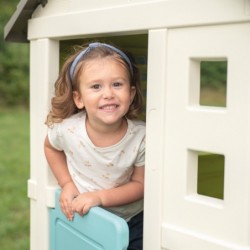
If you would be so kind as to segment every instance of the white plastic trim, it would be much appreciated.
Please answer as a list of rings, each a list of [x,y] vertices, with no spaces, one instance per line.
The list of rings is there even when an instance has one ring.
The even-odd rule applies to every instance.
[[[37,200],[37,182],[35,180],[29,179],[28,182],[28,196],[30,199]]]
[[[55,206],[55,194],[56,190],[60,189],[59,188],[59,186],[47,186],[46,189],[46,203],[47,207],[52,208],[56,207]]]

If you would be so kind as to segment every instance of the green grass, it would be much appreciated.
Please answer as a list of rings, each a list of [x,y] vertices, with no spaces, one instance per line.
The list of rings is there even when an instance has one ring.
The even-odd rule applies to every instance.
[[[206,106],[219,107],[226,107],[226,88],[220,87],[222,88],[215,88],[203,87],[201,88],[200,97],[200,105]]]
[[[29,249],[29,200],[27,197],[27,180],[29,176],[29,115],[28,111],[17,109],[11,109],[7,110],[0,110],[0,186],[1,184],[0,193],[1,200],[0,207],[0,242],[1,250],[25,250]]]
[[[220,199],[224,199],[224,164],[225,160],[223,155],[215,154],[205,154],[207,155],[202,155],[198,157],[198,183],[197,192],[202,195],[203,195]]]

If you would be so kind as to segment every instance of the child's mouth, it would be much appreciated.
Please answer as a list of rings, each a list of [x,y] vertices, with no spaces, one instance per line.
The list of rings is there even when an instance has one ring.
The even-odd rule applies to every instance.
[[[118,105],[114,104],[109,104],[111,105],[104,105],[99,108],[103,110],[106,111],[112,111],[118,108]]]

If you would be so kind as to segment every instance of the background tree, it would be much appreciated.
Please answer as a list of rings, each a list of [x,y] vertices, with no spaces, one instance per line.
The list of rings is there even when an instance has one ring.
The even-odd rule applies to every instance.
[[[1,107],[17,106],[21,106],[28,107],[29,103],[29,44],[12,43],[4,41],[4,28],[11,16],[14,12],[19,1],[20,0],[0,0],[0,61],[0,103]]]

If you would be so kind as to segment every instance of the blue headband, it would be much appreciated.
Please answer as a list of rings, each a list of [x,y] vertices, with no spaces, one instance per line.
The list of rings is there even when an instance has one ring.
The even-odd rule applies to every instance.
[[[78,54],[71,65],[70,70],[70,79],[73,85],[73,77],[76,65],[77,65],[81,58],[91,50],[98,47],[104,47],[108,48],[112,50],[118,54],[126,61],[129,66],[131,72],[133,75],[133,68],[130,60],[126,54],[117,48],[108,44],[96,42],[94,43],[90,43],[88,47],[84,50]]]

